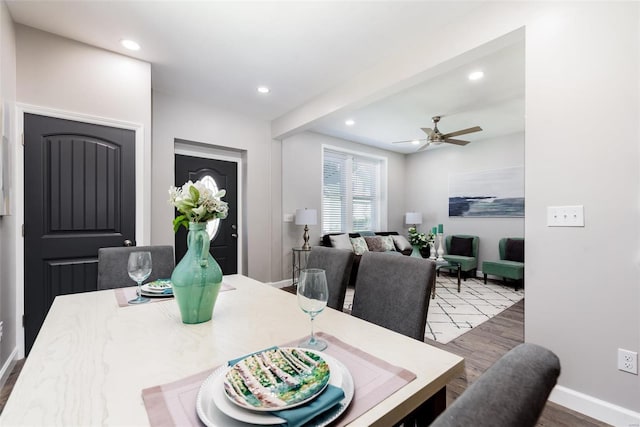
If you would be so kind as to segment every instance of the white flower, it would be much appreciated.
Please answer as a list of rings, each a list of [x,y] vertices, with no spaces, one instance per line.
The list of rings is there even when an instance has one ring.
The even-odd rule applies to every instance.
[[[225,219],[228,213],[228,204],[220,199],[225,196],[226,192],[224,189],[219,191],[215,194],[200,181],[195,182],[189,181],[179,188],[171,186],[169,190],[169,203],[173,205],[182,215],[178,216],[174,221],[174,231],[181,225],[188,226],[188,222],[206,222],[215,218]]]

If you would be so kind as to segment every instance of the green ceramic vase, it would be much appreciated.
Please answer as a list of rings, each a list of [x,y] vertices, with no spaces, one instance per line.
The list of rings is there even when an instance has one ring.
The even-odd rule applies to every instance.
[[[211,320],[213,311],[222,282],[222,272],[220,267],[209,252],[210,239],[206,229],[206,223],[190,223],[187,239],[188,251],[175,268],[171,277],[174,295],[180,310],[183,323],[190,324],[202,323]]]
[[[411,255],[409,256],[414,257],[422,258],[422,256],[420,252],[420,245],[412,245],[413,249]]]

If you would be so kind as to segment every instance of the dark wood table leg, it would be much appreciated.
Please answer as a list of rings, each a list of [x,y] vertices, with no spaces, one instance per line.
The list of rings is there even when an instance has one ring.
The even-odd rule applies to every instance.
[[[458,264],[457,271],[457,277],[458,289],[458,293],[460,293],[461,287],[461,266],[462,265]]]
[[[446,408],[446,386],[433,395],[432,397],[417,408],[410,414],[404,418],[401,422],[395,425],[394,427],[412,427],[416,426],[420,427],[425,426],[429,426]]]

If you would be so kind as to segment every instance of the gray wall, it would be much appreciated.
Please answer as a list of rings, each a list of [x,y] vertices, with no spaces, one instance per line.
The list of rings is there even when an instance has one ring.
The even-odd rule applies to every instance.
[[[459,234],[479,235],[479,269],[481,269],[482,261],[499,259],[498,250],[498,240],[503,237],[524,237],[524,218],[472,218],[448,217],[449,178],[450,174],[482,171],[524,165],[524,134],[520,133],[489,140],[479,140],[463,147],[447,145],[407,156],[405,181],[406,185],[406,210],[423,212],[423,223],[419,230],[426,231],[438,224],[444,224],[444,235]]]
[[[15,255],[16,233],[16,217],[14,215],[0,217],[0,319],[3,323],[3,335],[0,344],[0,367],[3,367],[16,347],[16,271],[15,267],[16,259]],[[14,26],[4,1],[0,1],[0,102],[4,103],[4,108],[9,108],[11,122],[4,125],[13,130],[14,110],[16,98],[16,57],[15,34]],[[16,144],[15,133],[11,131],[9,138],[10,153],[14,153]],[[3,167],[14,166],[15,158],[5,160]],[[15,192],[15,181],[11,178],[11,191]]]
[[[232,113],[225,109],[207,106],[155,91],[153,95],[153,111],[154,115],[152,161],[152,213],[151,218],[152,244],[174,244],[174,235],[172,229],[173,209],[168,203],[168,189],[174,182],[174,139],[179,139],[210,145],[217,148],[242,152],[244,173],[243,242],[245,249],[247,267],[244,273],[253,278],[267,282],[272,281],[272,264],[279,265],[279,252],[274,252],[277,261],[272,262],[272,245],[278,245],[279,234],[273,235],[272,226],[273,218],[279,218],[280,194],[280,180],[279,160],[274,161],[272,156],[279,154],[279,142],[271,141],[268,122],[249,118]]]
[[[360,144],[311,132],[304,132],[285,139],[282,143],[282,214],[294,214],[297,208],[310,208],[318,210],[318,224],[310,227],[310,244],[317,245],[321,236],[322,172],[322,145],[324,144],[386,158],[388,179],[387,192],[387,220],[382,222],[380,231],[405,231],[403,220],[405,200],[404,179],[404,155],[374,148]],[[295,225],[295,222],[282,222],[282,279],[291,278],[291,248],[302,246],[303,227]]]

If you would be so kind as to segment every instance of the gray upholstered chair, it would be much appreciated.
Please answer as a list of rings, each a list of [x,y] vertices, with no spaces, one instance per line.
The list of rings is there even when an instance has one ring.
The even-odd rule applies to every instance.
[[[466,390],[432,423],[430,427],[460,427],[464,426],[485,427],[534,427],[560,374],[560,363],[558,357],[548,349],[534,344],[521,344],[507,353],[482,375]]]
[[[175,266],[174,252],[172,246],[136,246],[132,247],[118,247],[100,248],[98,251],[98,269],[97,290],[134,286],[135,282],[129,277],[127,269],[129,253],[137,251],[147,251],[151,252],[152,262],[152,271],[147,282],[159,279],[170,278]]]
[[[341,311],[343,310],[344,303],[347,285],[350,277],[354,255],[353,251],[317,246],[312,248],[307,261],[306,268],[317,268],[324,269],[325,271],[329,292],[328,307]]]
[[[362,255],[356,281],[356,288],[352,311],[352,315],[416,339],[423,341],[425,332],[429,298],[435,277],[435,263],[427,259],[403,256],[394,256],[379,252],[366,252]]]

